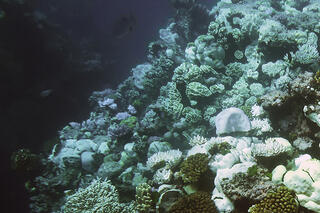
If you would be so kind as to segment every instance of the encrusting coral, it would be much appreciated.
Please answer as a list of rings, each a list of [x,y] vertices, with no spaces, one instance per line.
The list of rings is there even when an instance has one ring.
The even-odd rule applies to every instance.
[[[272,182],[268,177],[268,170],[256,165],[254,165],[248,168],[247,173],[239,173],[232,175],[232,178],[223,178],[220,183],[223,192],[228,198],[234,202],[241,203],[241,206],[244,206],[244,202],[248,203],[248,207],[254,203],[256,203],[263,199],[271,190],[275,190],[280,186]]]

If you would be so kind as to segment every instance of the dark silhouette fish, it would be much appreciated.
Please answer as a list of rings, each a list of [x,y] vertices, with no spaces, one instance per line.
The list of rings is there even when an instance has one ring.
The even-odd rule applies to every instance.
[[[117,20],[115,22],[112,29],[112,35],[116,38],[120,39],[124,37],[130,33],[135,29],[136,25],[136,18],[131,14],[124,16],[121,17]]]
[[[53,91],[52,89],[47,89],[45,90],[44,90],[40,92],[40,96],[41,98],[45,98],[51,95]]]

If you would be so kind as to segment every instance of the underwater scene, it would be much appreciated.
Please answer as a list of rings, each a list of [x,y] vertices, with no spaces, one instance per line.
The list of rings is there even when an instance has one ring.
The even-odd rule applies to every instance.
[[[10,169],[5,191],[8,195],[7,209],[2,212],[68,213],[320,213],[320,0],[150,0],[143,2],[144,6],[134,4],[140,1],[107,1],[92,0],[96,5],[85,0],[73,1],[49,1],[0,0],[0,27],[11,33],[0,32],[1,79],[5,103],[1,104],[4,111],[2,126],[4,143],[8,143],[6,167]],[[23,69],[31,69],[28,75]],[[19,209],[20,204],[28,207]]]

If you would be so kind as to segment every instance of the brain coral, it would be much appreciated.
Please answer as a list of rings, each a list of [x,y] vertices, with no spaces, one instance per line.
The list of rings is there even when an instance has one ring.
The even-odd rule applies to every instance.
[[[295,193],[291,190],[284,186],[280,186],[275,192],[272,192],[268,193],[266,197],[257,204],[256,204],[249,208],[249,213],[263,213],[267,212],[278,213],[294,213],[298,212],[298,207],[299,207],[298,203],[296,199]]]
[[[209,194],[205,192],[197,192],[190,195],[186,195],[181,198],[170,207],[169,213],[213,213],[217,212],[213,202],[210,197],[210,194]]]
[[[186,160],[182,162],[181,167],[180,173],[183,181],[186,183],[193,183],[197,182],[202,174],[207,171],[208,167],[208,164],[209,160],[207,155],[202,153],[197,153],[197,154],[189,156]]]

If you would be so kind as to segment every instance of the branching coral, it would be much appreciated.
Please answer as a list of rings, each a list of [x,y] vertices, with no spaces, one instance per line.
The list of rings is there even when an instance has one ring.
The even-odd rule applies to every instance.
[[[199,135],[197,135],[193,137],[189,140],[189,144],[192,146],[201,145],[206,143],[207,141],[207,139]]]
[[[115,187],[111,183],[111,182],[107,180],[103,181],[99,179],[94,179],[88,187],[84,188],[80,188],[77,192],[69,196],[67,196],[66,201],[63,212],[68,213],[78,212],[79,213],[89,213],[87,212],[96,213],[124,213],[135,212],[133,206],[125,206],[125,204],[119,203],[119,196],[117,191]]]

